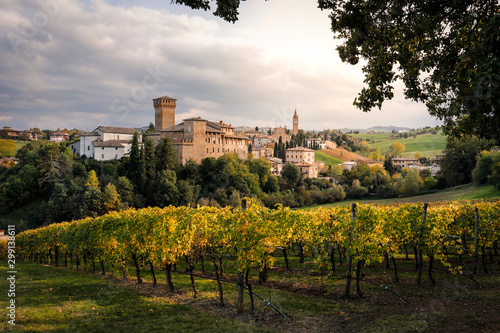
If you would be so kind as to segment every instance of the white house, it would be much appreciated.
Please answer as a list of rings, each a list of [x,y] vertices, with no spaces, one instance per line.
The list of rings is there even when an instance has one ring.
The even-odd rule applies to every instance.
[[[351,170],[356,167],[357,163],[354,161],[347,161],[340,164],[342,165],[342,169],[345,170]]]
[[[93,132],[80,135],[80,140],[70,144],[71,151],[79,157],[85,156],[88,158],[94,158],[97,160],[106,160],[119,159],[130,153],[132,137],[136,131],[134,128],[113,127],[105,126],[100,126],[93,131]],[[139,142],[141,142],[141,135],[139,135]]]
[[[326,143],[325,141],[318,138],[310,138],[312,139],[307,139],[307,146],[309,147],[313,147],[317,144],[319,147],[319,149],[326,149],[327,147]]]
[[[53,142],[61,142],[69,140],[69,136],[68,133],[62,132],[55,132],[50,135],[50,141]]]

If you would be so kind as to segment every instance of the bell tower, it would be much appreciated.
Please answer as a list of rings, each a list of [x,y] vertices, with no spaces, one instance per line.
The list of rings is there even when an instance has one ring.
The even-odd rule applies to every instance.
[[[295,111],[293,118],[293,129],[292,134],[297,135],[298,133],[298,116],[296,108]]]
[[[175,114],[176,102],[177,100],[168,96],[164,96],[153,99],[153,104],[155,112],[155,131],[159,131],[168,127],[175,125]]]

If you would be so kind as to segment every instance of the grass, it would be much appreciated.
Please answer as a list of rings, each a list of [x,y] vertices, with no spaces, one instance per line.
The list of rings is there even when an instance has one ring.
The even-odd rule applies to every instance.
[[[427,133],[425,134],[419,135],[415,138],[412,137],[392,139],[373,143],[370,143],[370,147],[377,148],[383,153],[388,150],[391,145],[396,142],[400,142],[405,146],[405,150],[402,155],[405,157],[414,157],[416,153],[420,153],[423,157],[431,157],[442,152],[446,146],[446,136],[439,134],[434,134]]]
[[[0,322],[0,331],[25,332],[158,332],[167,330],[174,332],[292,332],[304,333],[340,331],[345,332],[425,332],[429,331],[454,332],[458,329],[465,331],[493,331],[499,322],[495,312],[500,301],[498,264],[490,265],[490,275],[480,274],[476,278],[486,285],[485,289],[477,287],[470,280],[449,274],[435,272],[434,277],[439,285],[432,287],[425,275],[422,286],[415,285],[414,259],[405,259],[404,254],[397,255],[399,282],[394,282],[392,269],[387,269],[383,263],[373,263],[365,269],[366,279],[378,285],[361,284],[366,297],[361,299],[356,296],[354,281],[351,299],[341,298],[346,280],[325,276],[326,270],[313,270],[316,266],[310,249],[305,252],[305,263],[299,263],[296,249],[288,249],[291,270],[282,269],[285,265],[281,251],[275,251],[275,268],[270,270],[268,285],[258,285],[256,270],[251,273],[253,290],[283,310],[292,323],[285,323],[274,311],[256,299],[255,315],[249,315],[249,295],[245,293],[246,314],[236,315],[234,307],[236,288],[233,284],[223,284],[226,307],[217,307],[217,289],[215,281],[195,278],[198,297],[193,299],[189,277],[184,274],[173,273],[173,281],[177,292],[166,294],[164,286],[165,277],[163,272],[157,271],[158,287],[151,287],[151,275],[147,268],[141,271],[144,283],[139,286],[133,282],[132,267],[128,269],[129,280],[102,278],[81,272],[76,272],[68,268],[59,268],[30,263],[17,262],[16,298],[17,320],[14,327],[7,324],[5,319]],[[224,259],[224,278],[235,281],[235,268],[230,256]],[[412,304],[405,304],[397,297],[378,286],[383,283],[410,300]],[[6,270],[3,264],[0,269],[0,288],[7,291]],[[336,256],[337,275],[345,275],[346,266]],[[0,307],[6,309],[8,300],[5,293],[0,298]],[[206,274],[214,274],[209,262],[205,260]],[[194,273],[202,274],[199,260]],[[179,263],[177,269],[183,271],[184,265]]]
[[[322,152],[318,151],[315,151],[315,161],[322,161],[328,166],[332,166],[340,164],[344,163],[343,162],[343,161],[339,159]]]
[[[476,186],[469,184],[447,189],[433,193],[420,195],[409,197],[382,199],[369,199],[367,198],[355,200],[347,200],[335,203],[321,205],[317,205],[300,208],[299,209],[311,210],[320,207],[326,208],[330,207],[350,205],[353,203],[378,204],[410,203],[421,202],[434,202],[445,201],[462,200],[485,199],[491,199],[500,198],[500,190],[492,185]]]
[[[363,134],[351,135],[356,138],[375,140],[375,142],[368,144],[373,148],[379,148],[381,153],[385,153],[393,143],[398,142],[402,143],[405,147],[405,152],[401,155],[404,157],[414,157],[416,153],[420,153],[423,157],[431,157],[441,153],[446,146],[446,137],[438,131],[438,134],[434,134],[428,133],[419,135],[415,138],[411,137],[406,138],[399,138],[391,139],[390,137],[393,133],[369,134]]]
[[[0,323],[0,331],[24,332],[164,332],[166,328],[172,332],[269,332],[269,330],[234,320],[221,318],[198,310],[190,306],[177,304],[168,298],[141,294],[133,288],[113,284],[109,281],[85,274],[64,269],[17,262],[16,267],[18,273],[16,277],[16,326],[11,326],[4,317]],[[4,291],[9,289],[5,278],[7,269],[2,264],[1,271],[0,289]],[[9,301],[5,291],[0,299],[0,307],[5,310]]]

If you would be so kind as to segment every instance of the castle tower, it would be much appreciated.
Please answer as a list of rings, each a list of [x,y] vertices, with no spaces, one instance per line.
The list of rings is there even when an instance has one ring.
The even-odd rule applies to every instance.
[[[298,133],[298,116],[296,108],[295,111],[293,118],[293,129],[292,134],[297,135]]]
[[[153,99],[153,103],[155,111],[155,130],[159,131],[168,127],[175,125],[175,114],[176,102],[177,100],[168,96],[164,96]]]

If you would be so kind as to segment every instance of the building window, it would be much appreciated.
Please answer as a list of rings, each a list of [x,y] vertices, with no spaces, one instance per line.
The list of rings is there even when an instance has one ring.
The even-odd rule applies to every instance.
[[[88,150],[90,150],[90,146],[88,146]]]
[[[104,147],[102,147],[102,150],[104,150]]]
[[[209,152],[209,148],[207,148],[207,155]]]
[[[102,159],[104,159],[104,154],[102,154]]]
[[[115,150],[117,150],[117,147],[115,147]]]
[[[120,138],[118,134],[117,137],[118,141]]]

